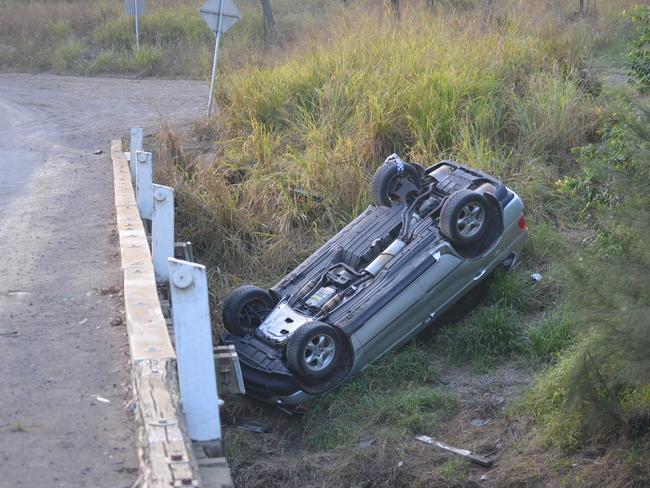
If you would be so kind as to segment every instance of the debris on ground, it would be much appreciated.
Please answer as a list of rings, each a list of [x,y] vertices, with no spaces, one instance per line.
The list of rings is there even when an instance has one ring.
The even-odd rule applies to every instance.
[[[102,397],[98,395],[96,396],[96,400],[102,403],[106,403],[109,404],[112,402],[109,399]]]
[[[416,439],[422,442],[433,445],[441,449],[463,457],[482,466],[488,467],[493,466],[494,460],[486,457],[474,454],[471,451],[454,447],[442,442],[437,441],[430,437],[425,435],[416,436]]]
[[[481,427],[489,423],[487,422],[489,421],[482,419],[478,418],[480,419],[474,419],[469,423],[474,427]]]
[[[374,438],[372,438],[368,439],[359,441],[358,446],[358,447],[362,449],[366,449],[372,446],[376,441]]]
[[[261,422],[256,421],[252,420],[237,420],[237,427],[244,430],[255,433],[271,433],[273,429],[269,426]]]

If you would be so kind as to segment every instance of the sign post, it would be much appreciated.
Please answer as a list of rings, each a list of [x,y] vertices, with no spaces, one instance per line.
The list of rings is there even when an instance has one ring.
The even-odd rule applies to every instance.
[[[207,113],[208,119],[211,115],[213,101],[213,97],[216,81],[216,73],[218,61],[218,53],[221,35],[231,28],[240,19],[240,13],[232,0],[207,0],[200,10],[202,16],[216,37],[209,97]]]
[[[145,0],[126,0],[124,1],[126,16],[135,16],[136,49],[139,49],[140,45],[139,21],[139,17],[145,13]]]

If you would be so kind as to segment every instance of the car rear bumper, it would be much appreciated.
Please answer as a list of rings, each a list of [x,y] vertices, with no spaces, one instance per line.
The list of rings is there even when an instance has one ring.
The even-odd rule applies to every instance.
[[[233,335],[229,335],[224,338],[225,343],[234,345],[239,357],[247,395],[262,401],[279,405],[297,405],[314,397],[302,389],[292,374],[283,363],[281,351],[256,337],[248,335],[241,337]]]

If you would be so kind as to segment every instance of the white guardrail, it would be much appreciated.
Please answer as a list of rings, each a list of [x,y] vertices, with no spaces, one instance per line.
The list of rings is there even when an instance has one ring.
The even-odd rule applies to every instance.
[[[118,227],[125,279],[125,302],[129,340],[133,365],[134,385],[139,428],[142,486],[231,486],[230,475],[222,453],[222,437],[219,408],[223,403],[218,394],[218,378],[226,391],[243,393],[243,383],[237,355],[230,346],[213,347],[206,269],[203,265],[175,258],[174,203],[174,188],[153,184],[153,158],[151,153],[143,151],[143,129],[135,128],[130,131],[130,152],[122,153],[120,140],[112,142]],[[173,328],[173,347],[163,318],[159,293],[168,287]],[[202,447],[194,456],[185,436],[185,426],[190,439]],[[183,418],[177,417],[175,413],[179,390]],[[222,461],[216,470],[201,472],[202,465],[217,467],[215,456]],[[145,228],[151,229],[151,253],[147,244]],[[203,451],[212,457],[210,463],[200,463],[205,457]]]
[[[135,154],[136,164],[130,163],[131,170],[135,167],[135,175],[131,175],[135,182],[137,203],[141,218],[145,221],[151,221],[151,248],[155,276],[158,284],[169,284],[176,356],[182,408],[191,440],[205,442],[222,442],[219,408],[222,403],[218,395],[208,297],[207,275],[205,266],[175,258],[174,205],[174,189],[153,183],[153,153],[143,151],[143,129],[134,127],[131,131],[130,155]]]

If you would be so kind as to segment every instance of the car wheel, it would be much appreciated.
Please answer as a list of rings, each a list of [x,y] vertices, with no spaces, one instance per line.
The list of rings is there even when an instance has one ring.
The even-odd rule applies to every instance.
[[[251,285],[243,285],[236,289],[228,298],[224,304],[222,316],[223,322],[227,331],[235,335],[242,336],[246,333],[255,330],[274,307],[274,302],[270,294],[266,291],[258,287]]]
[[[377,170],[372,181],[372,193],[374,205],[383,206],[391,206],[397,203],[410,203],[419,193],[421,184],[419,172],[414,166],[408,163],[400,163],[388,162],[381,165]]]
[[[287,358],[289,366],[298,376],[307,381],[325,378],[331,374],[335,368],[341,354],[342,346],[340,338],[333,326],[319,322],[312,322],[301,327],[290,337],[287,347]]]
[[[489,201],[482,194],[469,190],[460,190],[450,195],[443,205],[439,219],[439,227],[443,235],[453,243],[460,245],[470,245],[479,242],[488,228],[492,212]]]

